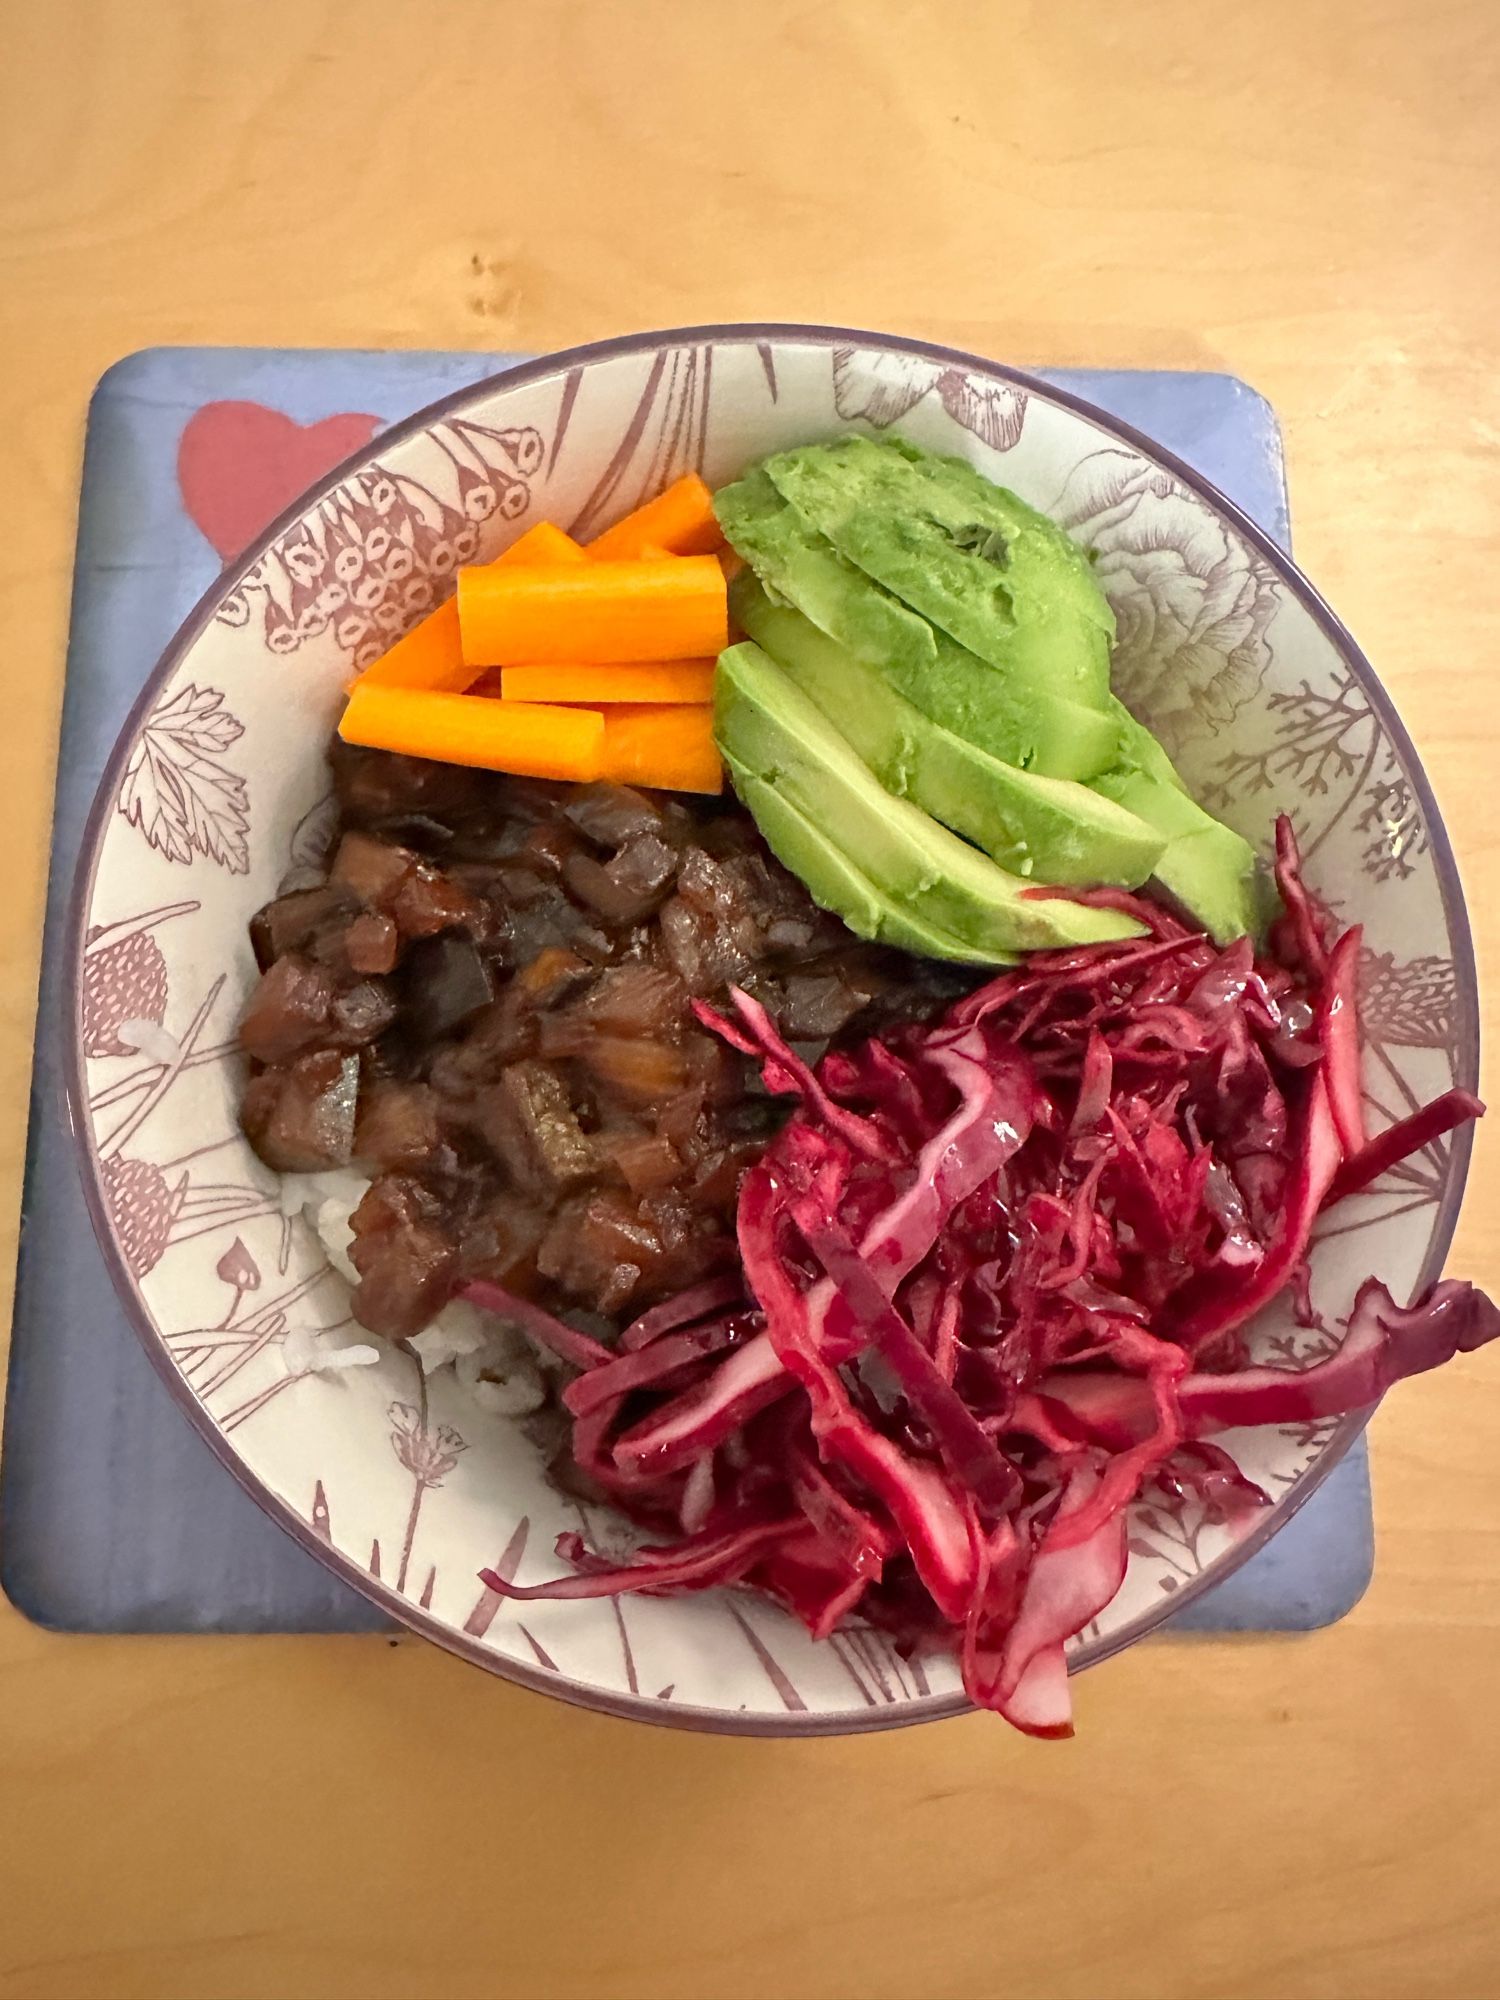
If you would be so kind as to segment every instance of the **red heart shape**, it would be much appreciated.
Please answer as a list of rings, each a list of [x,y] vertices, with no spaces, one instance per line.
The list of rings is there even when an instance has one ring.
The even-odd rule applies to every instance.
[[[243,551],[291,502],[343,460],[367,444],[383,420],[364,413],[339,413],[305,426],[280,411],[247,401],[217,401],[202,406],[189,420],[180,438],[177,465],[179,487],[189,516],[226,562]]]

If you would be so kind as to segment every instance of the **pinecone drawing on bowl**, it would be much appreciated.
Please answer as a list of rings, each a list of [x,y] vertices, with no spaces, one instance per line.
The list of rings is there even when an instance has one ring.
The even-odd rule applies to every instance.
[[[164,1022],[168,993],[167,965],[160,948],[150,931],[142,928],[86,953],[83,969],[82,1020],[84,1051],[91,1057],[122,1056],[134,1053],[133,1048],[119,1039],[119,1030],[125,1022],[144,1020],[160,1026]],[[92,947],[102,934],[97,926],[88,933],[88,944]]]
[[[153,930],[173,917],[197,911],[199,904],[192,902],[168,905],[110,925],[91,927],[86,936],[82,970],[82,1039],[85,1054],[90,1057],[128,1056],[137,1052],[132,1044],[119,1039],[124,1024],[139,1021],[163,1026],[170,992],[166,962]]]
[[[226,1143],[198,1129],[194,1148],[182,1158],[159,1165],[125,1149],[151,1143],[142,1130],[186,1072],[233,1054],[235,1042],[202,1047],[228,976],[220,973],[178,1035],[164,1032],[170,997],[167,964],[152,932],[170,918],[195,912],[201,905],[191,901],[164,906],[87,931],[81,975],[82,1042],[88,1057],[138,1056],[128,1072],[90,1080],[89,1113],[95,1135],[99,1183],[115,1242],[132,1277],[138,1280],[153,1270],[170,1247],[239,1227],[261,1216],[279,1214],[279,1196],[260,1185],[215,1178],[194,1187],[186,1164]]]
[[[155,1267],[168,1246],[172,1230],[187,1191],[189,1177],[184,1173],[175,1188],[169,1188],[162,1171],[150,1163],[117,1155],[100,1162],[100,1177],[115,1234],[131,1274],[139,1279]]]

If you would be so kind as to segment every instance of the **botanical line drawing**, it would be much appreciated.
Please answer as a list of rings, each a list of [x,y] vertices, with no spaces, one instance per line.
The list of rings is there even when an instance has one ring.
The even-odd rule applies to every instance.
[[[196,914],[202,905],[195,899],[162,906],[110,924],[91,926],[86,934],[82,965],[81,1036],[84,1053],[91,1058],[132,1055],[138,1052],[138,1041],[121,1037],[141,1022],[163,1030],[169,996],[168,965],[154,933],[157,928],[176,917]]]
[[[119,1039],[154,1027],[165,1045],[161,1054],[91,1094],[88,1107],[95,1128],[99,1178],[110,1220],[132,1275],[139,1279],[154,1269],[169,1247],[276,1210],[276,1202],[262,1186],[194,1177],[192,1164],[230,1142],[227,1134],[163,1162],[125,1151],[186,1071],[226,1059],[236,1045],[203,1046],[203,1037],[226,982],[223,974],[213,983],[179,1042],[162,1028],[169,997],[165,971],[139,952],[137,940],[150,938],[150,925],[180,911],[183,905],[94,931],[94,959],[85,945],[84,1024],[101,1047],[125,1046]],[[122,1007],[144,1004],[147,1011],[142,1018],[121,1017]]]
[[[394,1588],[403,1595],[425,1494],[441,1485],[442,1480],[456,1468],[459,1455],[467,1449],[466,1439],[452,1426],[442,1423],[432,1426],[427,1408],[424,1379],[420,1404],[394,1402],[388,1407],[391,1446],[399,1462],[412,1476],[413,1488]]]
[[[380,459],[350,477],[274,545],[225,598],[214,617],[222,624],[243,628],[257,617],[265,645],[273,654],[288,655],[327,631],[357,669],[371,662],[449,593],[451,577],[479,551],[481,525],[493,517],[517,521],[531,504],[531,483],[546,457],[543,435],[533,426],[492,427],[464,417],[438,424],[425,436],[435,462],[423,480]]]
[[[1279,587],[1269,566],[1222,522],[1209,506],[1172,475],[1122,447],[1111,447],[1084,456],[1069,473],[1049,513],[1090,553],[1098,580],[1118,625],[1111,672],[1117,693],[1176,757],[1187,742],[1225,730],[1259,692],[1271,660],[1267,631],[1278,607]]]
[[[1389,736],[1348,669],[1337,669],[1327,690],[1314,689],[1305,678],[1295,689],[1270,692],[1265,705],[1273,724],[1269,742],[1225,754],[1203,801],[1214,810],[1238,798],[1269,792],[1290,802],[1303,839],[1303,861],[1310,860],[1357,805],[1355,827],[1367,836],[1362,852],[1363,871],[1377,883],[1409,878],[1428,847],[1427,828]],[[1330,800],[1333,808],[1315,829],[1309,828],[1307,812],[1295,804],[1299,800]]]
[[[493,1566],[494,1573],[501,1581],[510,1582],[514,1580],[524,1556],[530,1529],[529,1517],[522,1515],[507,1544]],[[483,1637],[488,1631],[495,1617],[506,1601],[499,1592],[486,1585],[481,1591],[462,1629],[472,1637]]]
[[[237,874],[248,871],[249,809],[246,780],[218,760],[243,734],[243,725],[225,708],[223,692],[189,682],[165,693],[150,713],[135,739],[117,797],[117,809],[167,860],[189,866],[198,853]]]
[[[891,426],[932,393],[953,421],[999,453],[1011,450],[1021,438],[1029,399],[1027,391],[1003,382],[987,380],[958,367],[943,367],[917,356],[841,346],[833,349],[832,368],[835,409],[843,419],[863,419],[878,430]]]
[[[687,471],[700,469],[704,463],[712,391],[714,348],[706,343],[662,350],[656,355],[618,442],[569,528],[574,537],[585,540]],[[565,385],[563,409],[559,418],[557,446],[559,452],[582,372],[574,370]]]
[[[291,1332],[290,1311],[326,1276],[322,1270],[312,1272],[265,1301],[241,1312],[247,1297],[260,1289],[261,1275],[258,1264],[238,1236],[214,1266],[217,1275],[232,1291],[232,1299],[222,1319],[209,1326],[195,1326],[167,1334],[165,1339],[175,1361],[200,1398],[205,1401],[239,1382],[238,1399],[217,1419],[227,1432],[235,1429],[313,1370],[279,1368],[247,1396],[241,1377],[271,1351],[283,1349]],[[327,1333],[348,1323],[347,1314],[331,1327],[318,1330]]]

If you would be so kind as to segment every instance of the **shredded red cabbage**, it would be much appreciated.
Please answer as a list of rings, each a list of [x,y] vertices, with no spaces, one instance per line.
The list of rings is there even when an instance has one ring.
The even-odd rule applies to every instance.
[[[1307,1313],[1308,1244],[1319,1213],[1484,1108],[1455,1090],[1387,1132],[1367,1138],[1359,1079],[1355,928],[1329,944],[1325,914],[1302,885],[1294,833],[1278,823],[1275,869],[1285,912],[1272,934],[1277,956],[1257,961],[1248,938],[1221,950],[1153,903],[1109,891],[1147,929],[1145,940],[1036,955],[965,998],[944,1021],[805,1064],[756,1001],[736,993],[737,1022],[698,1012],[799,1107],[742,1184],[737,1222],[743,1274],[704,1283],[640,1317],[613,1350],[494,1288],[468,1288],[579,1371],[565,1392],[576,1462],[644,1525],[675,1538],[610,1568],[568,1536],[557,1545],[577,1574],[524,1588],[487,1574],[493,1589],[516,1598],[756,1587],[782,1602],[820,1638],[855,1611],[909,1649],[946,1645],[957,1652],[969,1696],[1036,1736],[1071,1733],[1065,1646],[1110,1603],[1126,1570],[1129,1507],[1144,1491],[1195,1496],[1210,1517],[1241,1533],[1269,1503],[1208,1435],[1237,1426],[1311,1421],[1372,1405],[1393,1383],[1500,1336],[1500,1312],[1474,1287],[1448,1281],[1405,1310],[1373,1279],[1361,1288],[1337,1352],[1300,1372],[1248,1364],[1242,1329],[1270,1301],[1287,1295]]]
[[[460,1288],[460,1296],[516,1325],[540,1346],[569,1365],[586,1370],[613,1362],[615,1358],[612,1350],[534,1303],[489,1280],[472,1279]]]

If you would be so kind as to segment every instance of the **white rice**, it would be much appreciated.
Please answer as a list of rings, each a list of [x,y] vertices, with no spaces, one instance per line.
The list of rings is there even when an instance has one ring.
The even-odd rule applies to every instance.
[[[523,1334],[463,1300],[452,1300],[409,1344],[427,1377],[448,1369],[476,1407],[493,1416],[516,1417],[535,1411],[545,1399],[545,1384],[537,1355]],[[350,1170],[282,1177],[281,1211],[288,1216],[304,1215],[315,1231],[334,1270],[352,1287],[359,1279],[348,1253],[354,1237],[349,1221],[370,1183]],[[365,1343],[333,1345],[334,1336],[316,1336],[297,1330],[287,1336],[283,1355],[293,1373],[312,1366],[321,1372],[379,1360],[380,1348]]]
[[[373,1345],[345,1335],[342,1329],[320,1331],[294,1326],[284,1336],[281,1349],[283,1363],[290,1374],[332,1373],[351,1368],[376,1364],[380,1358],[380,1350]]]
[[[132,1018],[122,1022],[115,1033],[119,1043],[154,1062],[170,1068],[180,1061],[183,1053],[181,1045],[163,1026],[149,1019]]]

